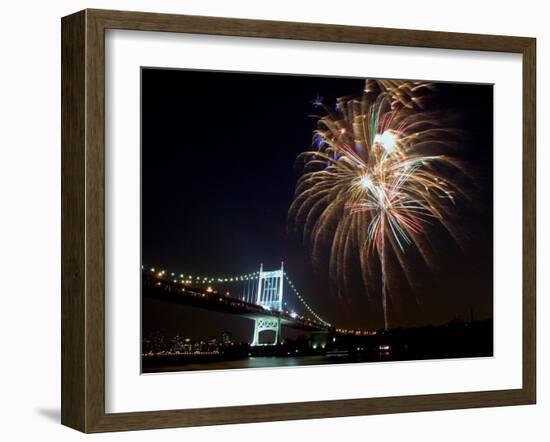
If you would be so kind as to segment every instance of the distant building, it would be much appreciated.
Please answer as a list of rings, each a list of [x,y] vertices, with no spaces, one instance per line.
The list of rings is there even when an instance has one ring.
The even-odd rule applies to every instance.
[[[223,331],[221,335],[221,344],[225,346],[230,345],[231,345],[232,341],[232,333],[228,331]]]
[[[310,340],[311,349],[315,351],[322,351],[326,348],[329,338],[329,332],[325,331],[316,331],[311,333]]]

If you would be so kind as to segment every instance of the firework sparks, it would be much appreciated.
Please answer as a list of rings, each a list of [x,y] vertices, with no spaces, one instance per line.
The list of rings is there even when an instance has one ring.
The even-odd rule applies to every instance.
[[[458,237],[449,216],[456,197],[464,195],[457,184],[447,177],[464,174],[462,167],[448,152],[453,143],[453,130],[440,127],[436,118],[424,110],[426,93],[435,87],[431,83],[403,81],[374,81],[368,80],[362,97],[355,99],[338,99],[336,111],[331,111],[319,101],[317,105],[326,111],[326,115],[319,118],[318,127],[313,137],[316,150],[303,153],[300,157],[304,164],[304,170],[296,186],[295,198],[289,210],[289,219],[303,229],[305,239],[311,244],[313,258],[328,247],[331,278],[338,283],[340,293],[345,290],[348,280],[349,268],[354,256],[359,258],[362,279],[368,294],[374,292],[381,293],[385,327],[388,327],[388,297],[389,255],[393,255],[412,287],[414,282],[405,257],[408,248],[415,247],[429,267],[432,259],[424,243],[427,226],[438,222],[458,241]]]

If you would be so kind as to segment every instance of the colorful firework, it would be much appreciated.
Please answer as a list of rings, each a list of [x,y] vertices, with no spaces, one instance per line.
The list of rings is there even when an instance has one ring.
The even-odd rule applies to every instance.
[[[426,239],[427,228],[437,223],[444,227],[456,241],[460,242],[458,231],[454,228],[451,213],[457,197],[466,196],[455,178],[465,174],[464,167],[449,153],[456,140],[454,129],[443,128],[435,115],[425,110],[428,95],[435,85],[425,82],[387,80],[373,81],[367,79],[363,95],[358,99],[338,98],[335,112],[319,102],[315,104],[324,108],[326,115],[319,118],[313,141],[316,150],[303,153],[299,158],[304,164],[304,170],[296,186],[295,197],[289,211],[289,220],[303,229],[305,240],[310,243],[314,260],[325,250],[329,250],[330,277],[337,283],[339,294],[345,293],[349,280],[349,270],[358,259],[363,283],[369,295],[374,292],[380,293],[385,327],[388,327],[388,296],[389,254],[403,272],[409,284],[414,287],[414,279],[405,255],[410,247],[418,250],[428,267],[432,267],[433,261]]]

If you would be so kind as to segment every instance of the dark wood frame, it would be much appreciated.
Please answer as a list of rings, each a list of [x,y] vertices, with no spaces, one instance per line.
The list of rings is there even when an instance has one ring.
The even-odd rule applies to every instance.
[[[535,285],[536,281],[536,184],[535,169],[536,118],[535,92],[536,40],[532,38],[298,23],[99,10],[86,10],[62,18],[62,341],[62,423],[84,432],[97,432],[330,417],[527,404],[536,403]],[[523,383],[520,389],[308,402],[179,410],[107,414],[105,410],[105,306],[104,296],[105,202],[105,104],[104,68],[105,64],[105,29],[119,29],[337,42],[519,53],[523,56]]]

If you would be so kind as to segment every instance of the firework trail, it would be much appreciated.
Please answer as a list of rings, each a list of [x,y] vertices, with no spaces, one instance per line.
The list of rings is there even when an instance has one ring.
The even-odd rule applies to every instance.
[[[316,106],[325,109],[326,115],[320,117],[313,138],[315,149],[301,154],[298,160],[304,164],[302,174],[297,183],[294,200],[289,210],[289,221],[303,230],[304,239],[310,244],[313,260],[325,250],[329,250],[329,271],[331,279],[336,282],[341,297],[350,281],[350,269],[358,259],[363,283],[369,296],[373,293],[380,293],[385,327],[388,327],[389,266],[391,258],[397,263],[410,286],[414,288],[414,279],[405,255],[410,247],[416,248],[428,267],[434,266],[426,232],[427,227],[439,223],[459,243],[460,236],[453,224],[451,215],[456,198],[466,196],[458,182],[450,178],[465,175],[462,165],[449,154],[456,140],[453,129],[443,128],[435,115],[425,110],[428,97],[435,86],[431,83],[393,80],[367,81],[361,98],[338,98],[335,112],[316,100]]]

